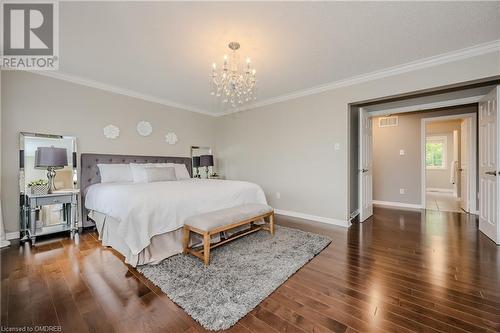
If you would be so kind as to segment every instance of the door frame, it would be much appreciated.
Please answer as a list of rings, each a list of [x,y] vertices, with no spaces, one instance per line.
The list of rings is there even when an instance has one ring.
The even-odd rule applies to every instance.
[[[421,138],[420,142],[421,158],[421,204],[424,210],[426,207],[426,168],[425,159],[426,153],[425,149],[426,145],[426,125],[429,123],[438,121],[462,119],[466,118],[470,120],[468,149],[469,155],[468,161],[469,173],[469,184],[470,184],[468,193],[469,209],[469,213],[478,215],[477,208],[477,128],[477,113],[465,113],[463,114],[423,118],[421,120]]]

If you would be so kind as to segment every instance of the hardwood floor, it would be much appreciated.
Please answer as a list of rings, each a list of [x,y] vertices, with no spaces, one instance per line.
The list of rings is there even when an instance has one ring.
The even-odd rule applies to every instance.
[[[345,229],[278,216],[276,223],[329,235],[333,240],[332,244],[301,269],[258,306],[228,331],[245,333],[256,332],[500,332],[500,249],[478,231],[476,219],[465,214],[433,211],[421,212],[375,208],[375,215],[371,220]],[[112,250],[100,246],[93,231],[82,234],[77,245],[67,238],[42,241],[35,247],[14,245],[1,251],[1,327],[45,326],[61,326],[63,332],[205,332],[203,328],[134,269],[124,264],[120,256]]]

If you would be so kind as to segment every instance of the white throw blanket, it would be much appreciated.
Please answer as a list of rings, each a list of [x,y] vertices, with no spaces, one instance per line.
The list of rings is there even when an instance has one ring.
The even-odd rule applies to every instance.
[[[257,185],[249,182],[220,180],[190,179],[191,180],[160,182],[135,184],[131,183],[110,183],[96,184],[89,187],[86,194],[85,207],[112,217],[120,222],[118,233],[125,241],[135,256],[150,244],[150,240],[153,236],[175,230],[183,226],[184,220],[188,217],[199,214],[249,203],[267,204],[263,190]]]

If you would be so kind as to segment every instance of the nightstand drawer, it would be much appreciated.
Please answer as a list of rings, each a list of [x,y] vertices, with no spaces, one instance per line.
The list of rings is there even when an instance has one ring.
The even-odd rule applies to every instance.
[[[58,195],[56,196],[51,196],[36,198],[36,206],[49,205],[58,204],[71,203],[72,201],[72,195]]]

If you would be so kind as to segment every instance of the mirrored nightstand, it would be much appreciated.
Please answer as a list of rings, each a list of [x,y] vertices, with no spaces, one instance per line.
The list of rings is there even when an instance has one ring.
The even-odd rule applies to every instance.
[[[79,190],[65,190],[63,191],[56,191],[51,194],[26,194],[25,206],[23,206],[22,223],[21,229],[24,230],[24,235],[23,240],[30,240],[33,246],[37,236],[69,231],[72,239],[78,231],[77,211]]]

